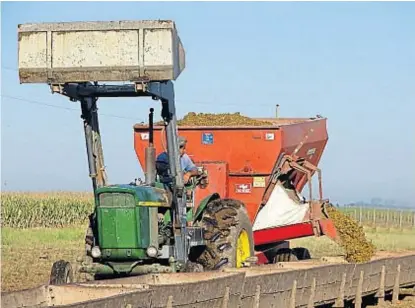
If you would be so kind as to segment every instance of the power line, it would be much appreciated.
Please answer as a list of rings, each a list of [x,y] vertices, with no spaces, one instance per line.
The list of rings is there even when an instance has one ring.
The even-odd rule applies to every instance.
[[[68,110],[75,111],[79,111],[78,109],[61,106],[53,105],[54,104],[49,104],[37,101],[30,100],[26,99],[2,94],[1,97],[12,99],[29,103],[34,104],[36,104],[51,107],[55,108]]]
[[[59,106],[42,102],[16,97],[8,95],[1,95],[1,97],[12,99],[25,102],[27,103],[41,105],[54,108],[67,110],[72,111],[80,112],[80,109],[70,108],[69,107]],[[111,114],[99,113],[100,116],[104,116],[116,118],[132,120],[139,121],[143,121],[143,119],[122,116]]]

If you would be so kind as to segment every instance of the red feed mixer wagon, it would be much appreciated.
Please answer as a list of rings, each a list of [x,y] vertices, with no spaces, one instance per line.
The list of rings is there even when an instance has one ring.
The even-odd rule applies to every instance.
[[[187,139],[187,153],[198,166],[203,166],[208,175],[209,183],[205,189],[198,188],[195,193],[194,204],[198,204],[204,197],[216,192],[223,198],[232,198],[242,201],[246,206],[253,228],[256,255],[259,263],[267,263],[279,261],[288,261],[293,258],[301,259],[308,253],[306,249],[290,250],[288,241],[297,238],[325,235],[337,241],[336,229],[324,210],[327,201],[322,199],[321,172],[317,167],[328,140],[325,118],[305,118],[299,119],[265,118],[256,120],[271,123],[257,126],[179,126],[179,135]],[[138,124],[134,126],[134,145],[139,162],[145,169],[145,149],[148,144],[148,125]],[[157,155],[166,150],[166,145],[163,126],[154,126],[154,144]],[[311,177],[318,172],[319,184],[319,198],[314,201],[312,196]],[[307,199],[299,194],[307,184],[309,193]]]

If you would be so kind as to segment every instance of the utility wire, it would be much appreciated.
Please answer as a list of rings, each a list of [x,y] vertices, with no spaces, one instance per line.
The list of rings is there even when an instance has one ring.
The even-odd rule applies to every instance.
[[[33,104],[41,105],[54,108],[67,110],[72,111],[80,112],[81,110],[80,109],[70,108],[69,107],[59,106],[42,102],[16,97],[8,95],[1,95],[1,97],[12,99],[28,103]],[[104,116],[122,119],[132,120],[144,122],[143,119],[135,118],[131,117],[127,117],[111,114],[99,113],[100,116]]]
[[[13,96],[5,95],[1,94],[1,97],[16,100],[26,102],[28,103],[41,105],[55,108],[68,110],[75,111],[80,111],[80,110],[73,108],[66,107],[62,106],[52,105],[54,104],[49,104],[37,101],[31,100],[26,99]]]

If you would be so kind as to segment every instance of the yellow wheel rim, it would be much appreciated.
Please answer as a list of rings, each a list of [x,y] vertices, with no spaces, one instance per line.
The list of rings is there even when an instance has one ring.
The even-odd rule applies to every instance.
[[[236,266],[237,268],[241,268],[245,260],[250,257],[250,244],[248,234],[245,230],[244,231],[243,229],[239,235],[237,242],[236,261]]]

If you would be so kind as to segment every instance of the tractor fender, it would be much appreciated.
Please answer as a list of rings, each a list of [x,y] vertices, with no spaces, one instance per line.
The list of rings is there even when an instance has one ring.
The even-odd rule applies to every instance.
[[[210,195],[209,195],[202,200],[199,205],[195,214],[193,218],[193,223],[200,220],[202,218],[202,214],[206,207],[209,203],[215,200],[220,199],[220,195],[218,193],[214,193]]]

